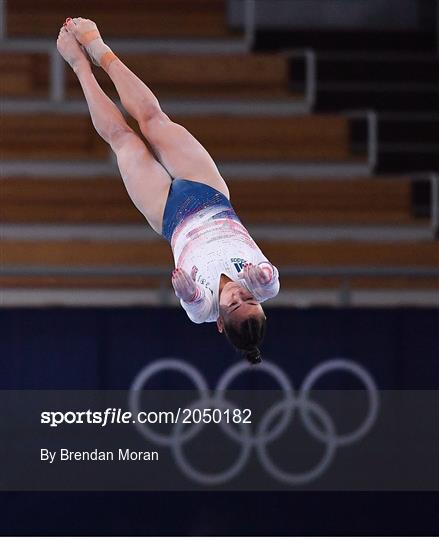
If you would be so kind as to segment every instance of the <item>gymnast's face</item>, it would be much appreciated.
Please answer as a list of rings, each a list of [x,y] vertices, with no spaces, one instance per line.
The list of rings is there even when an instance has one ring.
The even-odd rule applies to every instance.
[[[231,281],[225,284],[221,292],[219,303],[219,317],[217,321],[218,330],[222,333],[224,329],[224,321],[239,323],[244,320],[251,317],[259,317],[264,314],[263,310],[260,304],[250,292],[235,282]]]

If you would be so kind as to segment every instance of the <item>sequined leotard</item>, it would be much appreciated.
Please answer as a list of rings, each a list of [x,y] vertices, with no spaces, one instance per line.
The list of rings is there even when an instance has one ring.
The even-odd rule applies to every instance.
[[[181,300],[181,304],[193,322],[199,323],[216,321],[219,315],[219,302],[218,293],[221,273],[250,290],[255,297],[260,302],[276,296],[279,290],[278,271],[267,259],[240,221],[226,197],[213,189],[210,196],[201,206],[197,195],[186,197],[176,213],[175,220],[178,224],[172,231],[170,241],[176,266],[184,269],[200,287],[201,294],[196,302],[188,303]],[[246,261],[256,265],[261,264],[271,278],[268,283],[256,291],[252,291],[238,275]]]

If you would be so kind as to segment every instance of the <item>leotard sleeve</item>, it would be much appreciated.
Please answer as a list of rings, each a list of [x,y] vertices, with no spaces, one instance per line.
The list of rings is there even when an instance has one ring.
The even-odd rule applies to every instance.
[[[205,287],[200,287],[199,290],[200,294],[195,301],[190,303],[180,300],[182,306],[186,312],[190,320],[195,323],[200,324],[206,322],[210,315],[212,310],[213,304],[213,299],[211,293],[204,288]]]
[[[270,278],[268,282],[264,283],[259,282],[255,285],[251,287],[251,292],[260,303],[271,298],[275,297],[278,293],[280,289],[279,274],[278,269],[273,265],[267,261],[258,263],[258,264]]]

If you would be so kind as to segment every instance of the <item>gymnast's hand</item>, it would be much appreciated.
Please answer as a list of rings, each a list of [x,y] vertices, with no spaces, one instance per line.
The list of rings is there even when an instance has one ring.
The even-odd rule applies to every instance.
[[[244,279],[249,289],[255,291],[267,284],[272,280],[273,276],[273,268],[271,264],[267,262],[264,262],[257,265],[253,265],[252,263],[245,263],[242,271],[237,276]]]
[[[187,303],[191,303],[196,301],[200,297],[200,293],[199,289],[197,285],[187,272],[181,268],[175,268],[172,273],[172,284],[175,291],[176,296],[182,300]]]

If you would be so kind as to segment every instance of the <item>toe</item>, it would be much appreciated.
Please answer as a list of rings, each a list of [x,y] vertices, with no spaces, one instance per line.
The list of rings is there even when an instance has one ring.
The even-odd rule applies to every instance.
[[[66,22],[66,26],[69,31],[73,33],[74,33],[75,30],[77,25],[77,20],[78,19],[74,18],[67,21]]]

